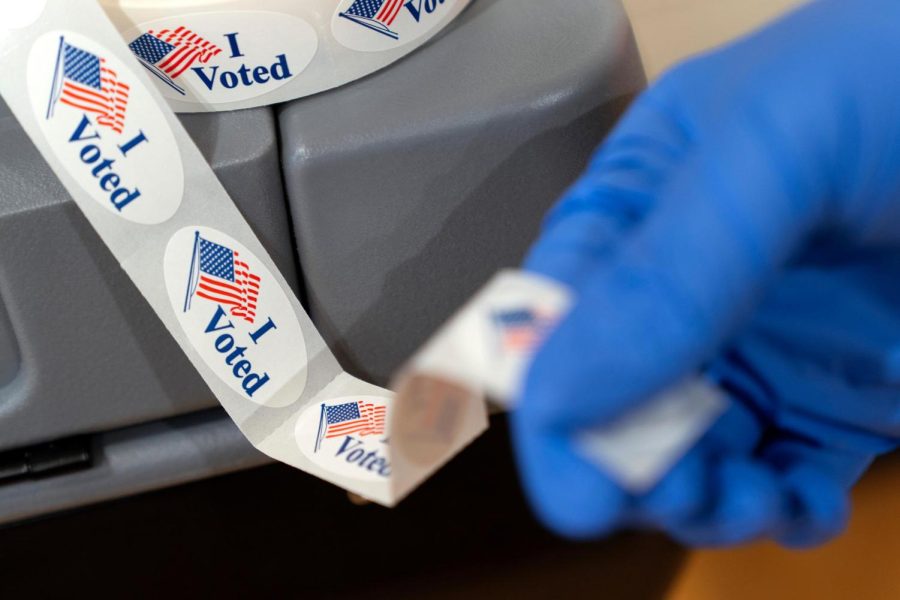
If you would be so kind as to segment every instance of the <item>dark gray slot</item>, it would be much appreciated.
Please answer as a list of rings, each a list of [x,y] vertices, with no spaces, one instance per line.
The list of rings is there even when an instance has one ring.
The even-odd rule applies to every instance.
[[[262,465],[272,461],[250,446],[221,408],[97,434],[91,441],[93,464],[91,468],[71,471],[48,477],[19,479],[0,486],[0,525],[93,502],[107,500],[194,480]]]
[[[92,445],[90,436],[77,436],[24,448],[0,452],[0,485],[5,485],[23,478],[34,478],[55,476],[80,469],[89,468],[92,464]]]

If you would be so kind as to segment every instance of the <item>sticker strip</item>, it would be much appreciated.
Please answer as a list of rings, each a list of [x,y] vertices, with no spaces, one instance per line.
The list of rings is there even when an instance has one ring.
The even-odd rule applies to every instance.
[[[403,474],[393,462],[391,444],[392,393],[348,375],[341,368],[269,256],[150,79],[153,75],[138,62],[95,0],[49,0],[39,17],[26,27],[11,30],[0,21],[0,62],[4,67],[0,93],[54,172],[247,439],[264,453],[381,504],[394,505],[487,426],[483,406],[472,410],[452,445],[425,467]]]

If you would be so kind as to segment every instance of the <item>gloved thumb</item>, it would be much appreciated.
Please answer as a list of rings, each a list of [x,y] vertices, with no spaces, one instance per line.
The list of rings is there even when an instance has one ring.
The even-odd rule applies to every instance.
[[[598,264],[580,287],[574,308],[541,348],[530,370],[521,404],[522,418],[533,426],[561,430],[576,429],[604,423],[698,369],[737,330],[759,300],[761,292],[824,217],[827,182],[824,174],[819,178],[798,152],[780,156],[772,147],[789,148],[795,140],[773,140],[747,119],[731,118],[730,122],[702,133],[702,144],[697,139],[658,190],[653,210],[607,259]]]

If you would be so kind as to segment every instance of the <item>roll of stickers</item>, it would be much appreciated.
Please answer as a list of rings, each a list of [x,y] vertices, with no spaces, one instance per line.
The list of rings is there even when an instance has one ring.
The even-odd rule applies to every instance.
[[[247,439],[265,454],[383,505],[394,505],[474,439],[487,427],[485,397],[512,400],[536,349],[571,305],[571,293],[554,282],[523,273],[505,272],[480,293],[418,353],[396,381],[400,396],[345,374],[268,255],[156,87],[157,76],[134,55],[95,0],[0,1],[0,93],[53,171]],[[637,493],[652,486],[723,410],[722,393],[700,378],[656,400],[609,428],[585,431],[578,442],[586,456]]]
[[[153,82],[176,112],[200,112],[229,110],[273,104],[314,94],[356,80],[387,66],[433,38],[469,4],[467,0],[99,0],[143,68],[152,75]]]
[[[393,466],[390,446],[392,393],[345,374],[280,273],[151,80],[152,74],[139,63],[95,0],[62,0],[36,1],[0,0],[0,93],[53,171],[247,439],[264,453],[383,505],[395,504],[486,427],[485,407],[473,404],[457,415],[454,441],[428,465],[420,464],[402,474]]]

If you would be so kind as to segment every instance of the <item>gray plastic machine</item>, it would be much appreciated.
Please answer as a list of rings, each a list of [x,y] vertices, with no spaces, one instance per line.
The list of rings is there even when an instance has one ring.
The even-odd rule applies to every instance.
[[[380,384],[455,309],[498,268],[517,264],[538,230],[543,213],[582,169],[590,153],[645,81],[629,25],[618,0],[566,0],[549,9],[544,0],[477,0],[442,36],[392,67],[343,88],[279,106],[228,113],[182,116],[184,124],[307,308],[346,369]],[[262,464],[268,460],[246,443],[65,192],[4,105],[0,104],[0,523]]]

